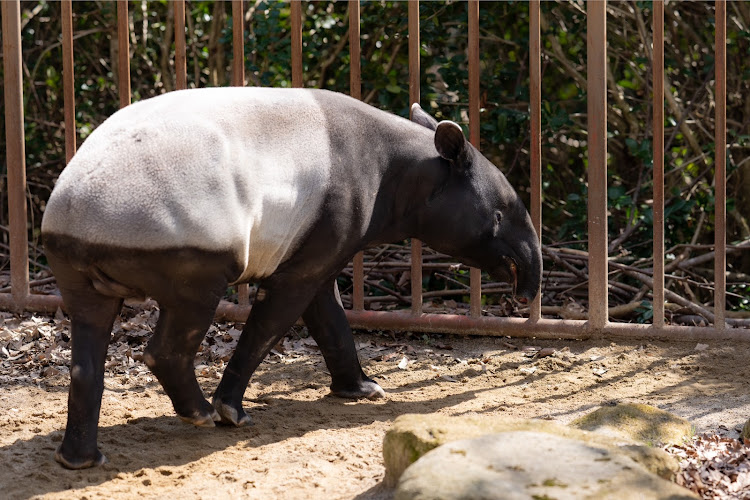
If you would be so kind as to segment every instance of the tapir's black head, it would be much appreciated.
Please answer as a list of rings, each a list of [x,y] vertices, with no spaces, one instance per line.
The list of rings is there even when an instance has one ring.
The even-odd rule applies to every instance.
[[[533,299],[539,291],[541,276],[541,253],[539,241],[530,217],[521,199],[502,173],[467,141],[460,127],[455,122],[445,121],[439,123],[415,104],[412,109],[412,121],[435,131],[434,140],[441,168],[447,171],[419,214],[420,238],[432,247],[457,258],[464,263],[488,271],[493,277],[516,285],[516,295],[526,299]]]

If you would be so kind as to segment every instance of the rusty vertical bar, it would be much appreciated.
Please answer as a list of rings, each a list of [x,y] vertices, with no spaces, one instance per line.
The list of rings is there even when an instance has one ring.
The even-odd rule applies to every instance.
[[[65,122],[65,149],[66,163],[70,161],[76,151],[75,101],[74,90],[74,74],[72,10],[72,0],[62,0],[61,5],[63,68],[64,124]]]
[[[350,95],[357,99],[361,99],[361,53],[360,30],[360,4],[359,0],[349,0],[349,38],[350,60]],[[363,252],[358,252],[353,259],[353,275],[352,306],[355,311],[364,311],[364,256]]]
[[[302,23],[301,0],[291,0],[291,17],[292,31],[291,36],[292,40],[291,45],[292,77],[292,86],[296,88],[303,88],[303,74],[302,51]]]
[[[244,86],[245,75],[244,68],[244,4],[243,0],[232,0],[233,53],[232,70],[232,85],[239,87]],[[237,285],[238,304],[243,305],[249,305],[249,285],[245,283]]]
[[[653,48],[652,52],[653,92],[653,173],[654,177],[653,186],[653,236],[654,240],[653,251],[654,258],[653,275],[653,301],[652,306],[654,327],[661,329],[664,325],[664,315],[665,297],[664,288],[665,282],[664,273],[664,125],[664,0],[654,0],[653,5]]]
[[[349,38],[350,60],[350,95],[357,99],[361,99],[361,64],[360,23],[360,4],[359,0],[349,0]]]
[[[588,239],[589,261],[589,324],[594,329],[603,329],[608,321],[607,202],[607,140],[606,73],[607,61],[606,38],[606,1],[591,1],[587,4],[587,51],[588,133]]]
[[[3,52],[6,146],[9,221],[10,229],[11,296],[14,308],[21,310],[26,302],[29,292],[28,238],[27,225],[26,178],[23,97],[20,1],[2,1],[2,36]]]
[[[715,3],[715,78],[716,82],[715,97],[715,223],[714,301],[715,329],[725,329],[726,281],[726,132],[726,2],[719,1]]]
[[[420,47],[419,1],[409,1],[408,6],[408,31],[409,83],[410,105],[421,102],[421,88]],[[411,308],[412,314],[419,316],[422,312],[423,301],[422,290],[422,278],[423,274],[422,263],[422,241],[412,237],[411,242]]]
[[[232,86],[244,86],[245,73],[244,62],[244,9],[243,0],[232,0],[233,36],[233,51],[232,74]]]
[[[176,0],[174,4],[175,40],[175,61],[176,83],[176,90],[187,89],[186,49],[185,30],[185,0]]]
[[[130,75],[129,52],[129,30],[128,5],[126,0],[117,0],[117,21],[118,53],[118,69],[119,73],[118,84],[118,90],[120,107],[122,108],[130,104],[131,98]]]
[[[421,102],[421,87],[420,46],[420,30],[419,7],[419,1],[410,1],[408,4],[408,15],[409,67],[409,82],[410,104]]]
[[[530,174],[531,196],[531,218],[540,242],[542,233],[541,202],[542,197],[541,178],[541,48],[540,17],[540,0],[532,0],[529,4],[530,36],[529,42],[530,52],[530,83],[529,87],[530,95]],[[541,291],[534,299],[530,305],[529,319],[537,322],[541,317]]]
[[[478,150],[480,147],[480,116],[479,45],[479,0],[469,0],[468,5],[468,53],[469,75],[469,117],[470,141]],[[477,268],[470,268],[470,316],[475,317],[481,316],[481,270]]]

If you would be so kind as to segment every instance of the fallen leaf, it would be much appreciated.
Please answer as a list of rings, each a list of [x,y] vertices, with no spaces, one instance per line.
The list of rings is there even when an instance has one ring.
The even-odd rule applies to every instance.
[[[409,361],[407,357],[404,356],[399,362],[398,364],[398,368],[404,370],[406,369]]]
[[[536,353],[536,357],[538,358],[542,358],[554,355],[557,349],[553,348],[544,348],[542,349]]]

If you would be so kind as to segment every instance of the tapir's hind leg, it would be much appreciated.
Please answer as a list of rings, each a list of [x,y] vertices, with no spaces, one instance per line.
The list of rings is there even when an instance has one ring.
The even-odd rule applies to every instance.
[[[212,427],[219,418],[213,407],[205,398],[195,377],[194,361],[196,352],[211,323],[220,298],[219,290],[209,291],[201,298],[182,296],[171,297],[167,300],[160,300],[160,314],[155,332],[144,353],[144,361],[157,378],[172,401],[176,413],[184,420],[197,426]],[[187,285],[184,289],[184,295],[193,294],[202,286]]]
[[[338,289],[335,281],[323,287],[314,298],[304,313],[303,318],[309,332],[320,348],[332,378],[331,391],[336,396],[354,399],[362,398],[375,399],[385,396],[383,389],[375,382],[364,374],[361,368],[354,343],[353,336],[342,306],[338,297]]]
[[[66,262],[48,253],[48,260],[54,271],[67,311],[71,318],[72,355],[70,373],[71,380],[68,401],[68,417],[64,439],[55,454],[55,459],[67,468],[78,469],[99,465],[107,461],[97,447],[97,429],[104,383],[104,364],[113,323],[122,306],[122,299],[103,295],[96,291],[91,282],[85,275],[75,270]]]

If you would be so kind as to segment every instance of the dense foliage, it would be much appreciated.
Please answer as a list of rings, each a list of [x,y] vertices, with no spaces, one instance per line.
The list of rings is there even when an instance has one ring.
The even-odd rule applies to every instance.
[[[666,98],[665,102],[666,224],[667,263],[694,255],[713,243],[714,71],[714,11],[712,2],[668,2],[665,11]],[[611,1],[608,5],[608,115],[610,256],[620,263],[649,268],[652,257],[651,1]],[[586,117],[586,5],[581,1],[542,2],[544,244],[586,249]],[[529,155],[528,5],[524,2],[483,2],[480,7],[481,107],[481,147],[528,199]],[[40,216],[56,176],[64,165],[60,4],[44,1],[22,2],[26,156],[33,244],[36,249]],[[750,3],[729,2],[728,9],[727,93],[728,97],[728,241],[736,243],[750,239],[750,23]],[[465,2],[421,2],[421,103],[437,115],[467,125],[467,7]],[[79,142],[117,108],[116,10],[113,1],[74,2],[76,122]],[[361,5],[362,95],[367,102],[402,115],[408,115],[407,2],[373,1]],[[134,101],[174,89],[173,3],[164,1],[130,2],[131,82]],[[306,86],[349,91],[348,2],[303,2],[304,77]],[[260,0],[245,2],[245,68],[247,85],[291,86],[289,3]],[[187,70],[189,86],[217,86],[230,84],[232,26],[230,2],[188,1],[187,6]],[[676,269],[669,287],[697,302],[711,302],[711,261],[689,271]],[[749,309],[746,282],[750,269],[750,251],[730,253],[728,307]],[[0,226],[7,226],[6,190],[0,189]],[[548,299],[581,298],[581,289],[553,293]],[[7,233],[0,231],[0,254],[6,251]],[[564,269],[559,262],[547,261],[546,269]],[[5,163],[0,171],[0,188],[5,183]],[[625,283],[642,286],[628,277],[619,277]],[[4,129],[0,138],[0,150],[4,150]]]

